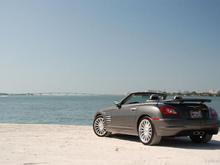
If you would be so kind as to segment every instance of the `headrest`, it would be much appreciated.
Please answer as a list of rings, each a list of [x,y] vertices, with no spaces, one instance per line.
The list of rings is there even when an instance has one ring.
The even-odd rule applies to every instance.
[[[182,96],[177,96],[179,95],[175,96],[174,95],[174,100],[179,100],[183,99]]]
[[[152,94],[149,99],[150,100],[159,100],[161,98],[156,94]]]

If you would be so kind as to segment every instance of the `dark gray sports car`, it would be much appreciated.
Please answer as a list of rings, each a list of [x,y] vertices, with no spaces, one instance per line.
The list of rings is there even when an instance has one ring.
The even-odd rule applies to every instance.
[[[172,99],[166,99],[166,95],[162,93],[142,92],[135,92],[137,93],[132,93],[119,102],[115,102],[116,106],[105,109],[96,113],[94,119],[93,123],[93,127],[95,134],[101,137],[110,135],[112,133],[135,135],[139,136],[140,141],[144,144],[149,145],[154,145],[159,143],[162,137],[173,136],[189,136],[192,141],[198,143],[206,143],[210,141],[213,134],[217,134],[219,129],[219,122],[217,112],[213,108],[209,107],[204,103],[212,101],[208,99],[190,99],[184,98],[177,96]]]

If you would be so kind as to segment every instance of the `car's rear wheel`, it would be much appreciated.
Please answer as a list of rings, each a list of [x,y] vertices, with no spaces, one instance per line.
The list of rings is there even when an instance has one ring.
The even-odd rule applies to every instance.
[[[146,145],[155,145],[160,143],[161,137],[156,135],[155,129],[150,119],[146,117],[145,117],[141,119],[138,126],[138,132],[139,138],[142,143]]]
[[[190,140],[191,138],[192,142],[197,143],[209,143],[207,142],[211,141],[213,135],[208,133],[203,134],[205,135],[190,135]]]
[[[105,124],[105,122],[103,116],[100,115],[96,117],[93,122],[93,129],[95,134],[100,137],[109,136],[110,134],[110,132],[106,131]]]

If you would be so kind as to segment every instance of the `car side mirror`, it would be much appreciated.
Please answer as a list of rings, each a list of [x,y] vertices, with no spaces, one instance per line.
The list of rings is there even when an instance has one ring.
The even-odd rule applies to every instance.
[[[120,110],[121,106],[120,102],[116,101],[114,101],[114,103]]]

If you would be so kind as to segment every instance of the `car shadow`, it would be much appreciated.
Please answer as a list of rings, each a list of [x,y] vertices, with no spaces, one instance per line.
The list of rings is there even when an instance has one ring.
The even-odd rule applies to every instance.
[[[111,138],[122,140],[125,140],[133,142],[139,142],[139,138],[136,136],[129,135],[119,134],[113,134],[110,136],[108,137]]]
[[[213,140],[208,143],[204,144],[200,144],[194,143],[187,137],[166,137],[161,140],[160,144],[155,146],[156,147],[168,147],[184,149],[191,149],[208,150],[220,150],[220,141],[216,140]],[[122,140],[125,140],[133,142],[140,142],[138,137],[136,136],[127,135],[117,134],[113,134],[115,135],[111,135],[110,138],[114,138]]]

